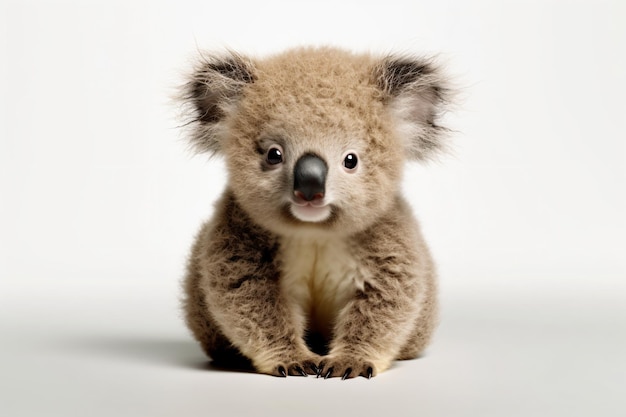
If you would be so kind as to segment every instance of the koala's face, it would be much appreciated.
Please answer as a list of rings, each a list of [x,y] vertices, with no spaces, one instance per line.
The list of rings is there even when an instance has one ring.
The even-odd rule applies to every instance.
[[[303,229],[351,233],[364,229],[389,208],[397,195],[405,157],[417,157],[435,143],[427,135],[435,130],[433,105],[428,104],[440,93],[423,87],[419,94],[397,90],[415,81],[416,76],[432,74],[425,64],[406,64],[394,68],[366,55],[357,56],[333,49],[315,50],[297,50],[254,63],[237,56],[210,64],[189,85],[189,96],[197,107],[196,121],[201,124],[195,138],[199,145],[222,153],[226,158],[229,177],[229,188],[253,220],[273,231],[284,234]]]

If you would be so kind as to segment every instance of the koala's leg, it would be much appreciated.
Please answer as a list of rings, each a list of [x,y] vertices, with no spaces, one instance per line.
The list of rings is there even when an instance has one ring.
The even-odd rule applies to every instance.
[[[434,274],[430,274],[425,281],[424,291],[425,295],[417,318],[412,331],[408,339],[399,353],[396,359],[401,360],[413,359],[419,356],[424,351],[431,339],[435,328],[437,324],[438,308],[436,293],[436,284],[434,281]]]
[[[207,306],[204,291],[200,288],[201,280],[200,267],[197,254],[201,246],[200,239],[195,244],[187,266],[187,273],[184,282],[184,290],[185,296],[183,304],[186,324],[207,355],[218,365],[239,368],[251,368],[251,364],[228,340],[219,329]],[[200,234],[205,233],[206,226]]]
[[[240,352],[250,360],[259,372],[280,376],[315,374],[321,358],[309,350],[304,341],[304,320],[293,305],[285,299],[279,284],[280,268],[276,256],[279,247],[277,239],[268,232],[253,224],[232,199],[226,199],[219,209],[216,222],[198,237],[199,241],[194,257],[199,266],[198,288],[204,296],[205,308],[200,301],[197,307],[206,309],[205,317],[211,317],[206,323],[215,323],[215,329],[206,329],[209,334],[217,330]],[[215,343],[215,337],[209,336],[210,343]]]
[[[357,290],[354,298],[342,309],[337,317],[330,351],[320,364],[321,376],[351,378],[359,375],[370,377],[387,369],[394,359],[417,354],[417,350],[424,348],[431,331],[434,317],[424,306],[434,306],[433,268],[429,255],[418,234],[406,233],[407,224],[387,222],[358,237],[357,256],[366,278],[363,290]]]

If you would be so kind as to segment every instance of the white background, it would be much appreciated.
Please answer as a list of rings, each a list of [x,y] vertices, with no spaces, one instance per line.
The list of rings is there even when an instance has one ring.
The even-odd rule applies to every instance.
[[[623,415],[626,403],[620,398],[626,384],[626,219],[626,3],[619,1],[258,1],[69,1],[1,0],[0,11],[0,415],[119,416],[379,414],[481,416]],[[209,215],[225,181],[221,160],[191,155],[183,139],[170,98],[198,49],[218,50],[227,47],[256,56],[306,44],[332,44],[357,51],[439,53],[461,91],[460,107],[448,119],[455,130],[451,153],[433,164],[407,166],[405,187],[439,265],[443,305],[442,322],[435,342],[421,360],[400,363],[374,380],[324,381],[224,372],[211,368],[183,326],[178,305],[179,285],[187,251],[199,224]]]

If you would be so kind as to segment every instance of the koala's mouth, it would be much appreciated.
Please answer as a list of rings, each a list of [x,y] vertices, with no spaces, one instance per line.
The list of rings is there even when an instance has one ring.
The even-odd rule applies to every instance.
[[[327,220],[331,214],[331,206],[327,203],[318,200],[312,201],[300,201],[292,201],[290,207],[290,211],[293,216],[299,220],[305,222],[321,222]]]

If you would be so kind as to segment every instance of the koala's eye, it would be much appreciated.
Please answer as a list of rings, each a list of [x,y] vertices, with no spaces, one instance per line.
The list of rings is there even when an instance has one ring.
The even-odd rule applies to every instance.
[[[348,153],[345,157],[343,163],[343,164],[346,169],[346,171],[350,172],[356,168],[358,163],[358,159],[355,153]]]
[[[267,153],[266,160],[270,165],[275,165],[279,164],[283,162],[283,155],[282,151],[283,150],[278,147],[274,146],[275,147],[270,148]]]

